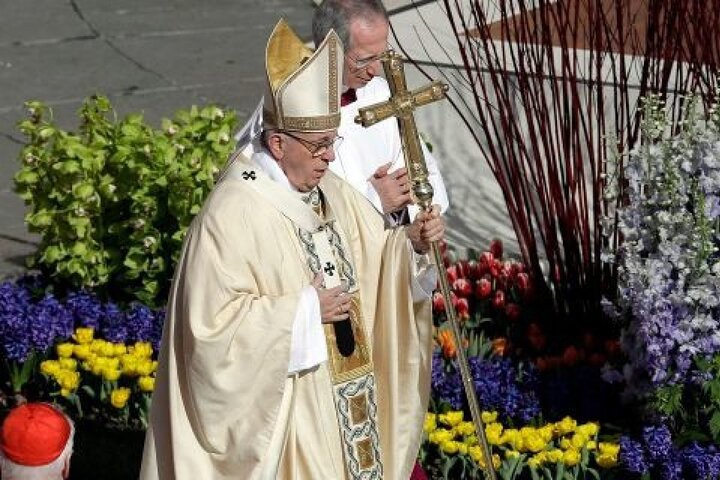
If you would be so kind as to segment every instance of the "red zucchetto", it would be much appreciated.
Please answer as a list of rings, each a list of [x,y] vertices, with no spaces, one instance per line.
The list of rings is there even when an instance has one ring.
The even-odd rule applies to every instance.
[[[63,413],[51,405],[43,403],[30,403],[19,406],[12,410],[3,423],[0,440],[0,446],[6,458],[19,465],[32,466],[40,466],[48,464],[57,459],[63,451],[70,437],[72,428],[68,420]]]

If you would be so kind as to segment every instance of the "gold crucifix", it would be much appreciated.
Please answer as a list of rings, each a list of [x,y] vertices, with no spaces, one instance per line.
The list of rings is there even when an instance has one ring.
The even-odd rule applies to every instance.
[[[414,112],[417,108],[444,99],[448,86],[438,80],[412,91],[407,89],[402,56],[389,49],[380,58],[389,84],[391,95],[387,101],[359,109],[355,122],[367,127],[393,116],[397,118],[406,165],[415,201],[426,211],[432,207],[433,189],[429,181],[427,168],[414,118]],[[486,480],[497,480],[492,461],[491,450],[486,438],[480,407],[462,340],[460,327],[451,298],[450,287],[448,282],[440,249],[436,241],[431,246],[435,263],[438,268],[438,277],[446,308],[446,313],[452,329],[457,347],[457,358],[465,392],[478,439],[482,449],[485,461],[482,470]]]
[[[448,86],[439,81],[435,81],[413,91],[408,91],[406,84],[402,57],[391,49],[380,56],[392,96],[386,101],[359,109],[355,122],[367,127],[393,116],[397,117],[408,174],[415,200],[423,209],[430,208],[433,196],[433,190],[428,178],[428,172],[414,118],[414,111],[420,107],[444,99]]]

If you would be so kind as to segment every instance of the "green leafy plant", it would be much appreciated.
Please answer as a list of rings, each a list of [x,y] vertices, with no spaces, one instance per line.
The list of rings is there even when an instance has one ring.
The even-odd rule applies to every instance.
[[[26,102],[31,117],[20,122],[19,127],[28,140],[20,155],[22,166],[15,176],[16,190],[30,207],[25,219],[30,230],[41,235],[40,248],[29,264],[50,277],[71,287],[93,289],[101,293],[112,285],[115,299],[120,294],[152,306],[163,304],[185,231],[214,184],[214,178],[233,150],[231,134],[237,123],[236,114],[213,106],[179,111],[172,120],[164,118],[161,129],[154,129],[145,123],[142,115],[134,114],[118,121],[108,98],[96,95],[85,100],[79,114],[81,122],[77,133],[62,130],[53,123],[52,111],[41,102]]]

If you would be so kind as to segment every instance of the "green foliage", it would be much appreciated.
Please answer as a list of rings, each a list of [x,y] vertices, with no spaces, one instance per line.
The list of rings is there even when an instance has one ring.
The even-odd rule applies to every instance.
[[[97,95],[86,99],[79,113],[81,123],[78,133],[63,131],[53,123],[51,109],[39,102],[26,102],[31,116],[18,125],[28,139],[20,154],[22,166],[15,176],[16,190],[30,207],[25,219],[30,230],[41,235],[41,244],[30,265],[38,268],[45,274],[72,287],[93,289],[102,293],[112,285],[115,298],[120,294],[152,306],[163,305],[185,231],[214,184],[214,178],[232,151],[231,133],[237,122],[234,112],[226,112],[215,106],[179,111],[172,120],[164,119],[160,130],[149,127],[138,113],[117,121],[108,98]]]
[[[700,382],[664,386],[660,388],[652,395],[650,403],[650,410],[659,414],[670,422],[677,437],[678,443],[682,445],[692,441],[720,443],[720,354],[709,358],[697,357],[695,362]]]

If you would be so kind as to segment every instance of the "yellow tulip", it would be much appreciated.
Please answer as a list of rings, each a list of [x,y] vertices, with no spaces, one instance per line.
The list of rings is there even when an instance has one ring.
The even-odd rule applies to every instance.
[[[105,380],[110,381],[115,381],[119,379],[121,375],[121,374],[120,370],[111,368],[112,367],[107,367],[102,369],[102,376]]]
[[[73,371],[77,369],[77,360],[76,360],[72,358],[63,358],[59,359],[59,364],[62,369],[69,370]]]
[[[56,346],[56,350],[58,357],[63,358],[68,358],[72,356],[74,347],[73,343],[61,343]]]
[[[458,452],[460,443],[456,441],[452,440],[448,441],[445,441],[440,444],[440,448],[446,453],[450,454],[454,454]]]
[[[53,360],[42,361],[40,368],[41,372],[45,375],[50,376],[54,376],[57,372],[61,370],[61,367],[59,361]]]
[[[502,436],[503,428],[502,424],[498,423],[491,423],[486,425],[485,430],[487,441],[492,445],[500,445]]]
[[[589,440],[589,438],[578,431],[570,438],[570,442],[571,446],[575,449],[580,450],[586,445]]]
[[[592,422],[586,423],[577,427],[577,432],[582,434],[590,438],[595,437],[599,431],[599,427],[597,423]]]
[[[429,434],[429,442],[440,445],[445,442],[450,441],[454,438],[454,434],[450,431],[442,428],[439,428]]]
[[[154,390],[155,382],[155,378],[148,376],[143,376],[138,379],[138,385],[141,391],[146,392],[151,392]]]
[[[137,373],[142,376],[148,376],[153,373],[155,369],[152,361],[144,359],[138,363],[137,368]]]
[[[76,329],[73,337],[78,344],[88,344],[92,342],[93,338],[94,332],[93,328],[81,328]]]
[[[465,436],[471,435],[475,432],[475,428],[473,423],[464,421],[459,423],[459,424],[455,426],[455,431],[459,434]]]
[[[129,388],[121,387],[111,392],[111,403],[113,407],[120,409],[125,407],[129,399],[131,392]]]
[[[555,426],[556,431],[561,435],[564,435],[573,432],[576,428],[577,424],[576,420],[575,420],[570,417],[564,417],[561,421],[556,423]]]
[[[147,342],[136,342],[132,349],[132,354],[139,358],[150,358],[153,353],[153,349],[151,343]]]
[[[557,463],[563,460],[564,455],[562,450],[555,448],[550,450],[549,450],[546,455],[547,461],[548,461],[552,463]]]
[[[450,411],[439,415],[438,420],[442,423],[450,426],[454,426],[462,422],[463,418],[463,411]]]
[[[429,434],[437,428],[437,415],[433,413],[426,413],[424,422],[423,429],[426,434]]]
[[[77,371],[61,370],[56,374],[56,380],[60,385],[63,388],[70,390],[75,390],[79,386],[80,380],[80,375]]]
[[[74,355],[78,358],[82,360],[87,359],[91,353],[90,346],[87,342],[74,346]]]
[[[489,412],[485,411],[481,412],[481,417],[483,424],[487,424],[492,423],[497,421],[497,417],[498,415],[496,411]]]
[[[575,466],[580,462],[581,456],[579,451],[574,449],[569,449],[564,452],[563,457],[563,463],[568,466]]]

